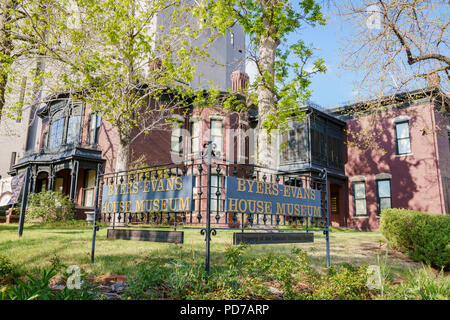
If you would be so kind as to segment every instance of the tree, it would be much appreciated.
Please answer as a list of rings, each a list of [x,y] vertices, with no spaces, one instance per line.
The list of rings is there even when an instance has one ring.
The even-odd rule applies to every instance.
[[[39,44],[42,36],[40,27],[30,32],[29,26],[31,23],[31,19],[34,19],[34,24],[38,27],[41,23],[40,19],[41,5],[41,1],[0,0],[0,117],[5,116],[9,118],[14,118],[21,117],[21,113],[22,105],[20,103],[10,105],[5,109],[6,95],[11,92],[14,84],[22,81],[23,71],[23,65],[20,69],[14,64],[22,58],[27,57],[31,60],[42,55]],[[40,71],[36,68],[34,80],[36,88],[39,84]]]
[[[427,87],[437,87],[442,90],[442,99],[449,90],[449,81],[450,59],[448,55],[449,40],[448,35],[450,3],[446,0],[382,0],[360,1],[347,0],[336,2],[339,15],[349,23],[350,30],[349,39],[344,42],[344,66],[348,70],[357,70],[362,72],[362,76],[358,85],[361,95],[367,94],[371,96],[378,94],[380,98],[386,95],[394,95],[402,91]],[[359,98],[366,99],[367,95]]]
[[[30,19],[29,29],[36,35],[41,35],[38,44],[48,64],[45,74],[47,81],[52,84],[51,91],[68,93],[72,98],[85,101],[92,106],[93,112],[101,113],[102,119],[110,123],[118,133],[119,141],[116,163],[116,171],[127,170],[130,159],[130,144],[141,135],[165,126],[173,113],[190,102],[196,91],[185,85],[191,81],[195,72],[194,62],[204,57],[205,53],[201,45],[193,45],[193,41],[199,34],[190,18],[190,7],[177,0],[169,2],[161,0],[151,1],[120,0],[42,0],[41,6],[46,12],[40,20]],[[33,13],[22,7],[26,15],[33,17]],[[164,19],[164,24],[155,23],[155,19]]]
[[[242,25],[249,39],[247,56],[256,64],[258,76],[254,83],[250,84],[250,89],[255,89],[256,93],[247,92],[252,96],[252,102],[258,106],[257,160],[258,164],[270,167],[274,167],[274,158],[271,134],[272,130],[286,127],[288,118],[297,117],[300,121],[302,117],[301,107],[309,100],[310,94],[308,87],[312,75],[326,70],[323,59],[318,59],[311,63],[313,52],[302,40],[298,40],[288,45],[288,37],[297,31],[305,24],[315,25],[326,23],[320,7],[314,0],[299,1],[295,8],[288,0],[222,0],[215,1],[202,0],[194,10],[194,14],[205,21],[204,28],[211,28],[212,37],[225,34],[233,25],[238,24]]]

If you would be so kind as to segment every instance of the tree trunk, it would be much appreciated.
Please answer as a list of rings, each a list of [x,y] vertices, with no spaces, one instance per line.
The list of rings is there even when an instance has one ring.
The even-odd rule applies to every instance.
[[[276,138],[273,134],[269,134],[263,126],[268,116],[275,107],[275,97],[269,86],[273,86],[274,76],[275,55],[280,42],[278,39],[274,39],[270,36],[263,36],[261,37],[258,61],[261,72],[270,76],[265,80],[273,83],[264,84],[264,82],[260,83],[257,91],[258,99],[258,117],[257,140],[257,164],[263,166],[273,168],[276,166],[277,162],[275,158],[277,156],[276,147]]]
[[[118,147],[116,159],[116,165],[115,170],[118,171],[124,171],[128,170],[129,163],[130,157],[130,143],[127,142],[121,139],[118,145]]]
[[[7,82],[7,78],[5,75],[1,74],[0,75],[0,120],[2,116],[2,112],[5,104],[5,94]],[[0,60],[0,64],[1,66],[1,62]]]

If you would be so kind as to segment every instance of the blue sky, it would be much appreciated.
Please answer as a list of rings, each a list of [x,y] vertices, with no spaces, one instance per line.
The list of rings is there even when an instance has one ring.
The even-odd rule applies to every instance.
[[[326,26],[306,27],[298,34],[293,34],[291,38],[299,37],[304,40],[306,44],[312,44],[316,58],[323,58],[327,67],[327,73],[315,75],[312,79],[312,83],[310,87],[312,91],[312,101],[325,108],[332,107],[342,103],[348,102],[353,100],[353,91],[354,87],[353,82],[357,79],[358,75],[349,71],[343,70],[339,66],[342,61],[342,55],[340,51],[344,36],[347,35],[345,26],[342,22],[338,22],[337,19],[330,17]]]

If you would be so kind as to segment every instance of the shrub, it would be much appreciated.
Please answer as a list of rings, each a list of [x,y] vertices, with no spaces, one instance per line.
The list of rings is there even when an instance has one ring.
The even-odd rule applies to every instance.
[[[230,270],[233,271],[237,271],[241,269],[244,263],[243,256],[248,246],[242,243],[237,246],[233,246],[231,245],[227,247],[225,251],[225,255],[226,263],[230,266]]]
[[[74,219],[74,203],[70,200],[68,196],[64,196],[61,192],[45,191],[46,192],[32,193],[29,195],[27,208],[26,219],[27,222],[34,220],[39,220],[43,222],[68,221]]]
[[[328,269],[327,274],[314,284],[313,289],[306,298],[317,300],[353,300],[368,299],[372,298],[374,292],[369,289],[367,285],[368,276],[367,267],[363,266],[357,267],[347,264],[341,266],[331,267]]]
[[[6,212],[9,210],[9,206],[7,205],[3,206],[0,206],[0,216],[4,216],[2,217],[6,216]]]
[[[18,275],[17,268],[10,260],[10,259],[5,256],[1,255],[0,256],[0,278],[5,279],[3,280],[9,281],[13,279]]]
[[[386,209],[381,212],[380,230],[389,242],[391,246],[409,255],[413,260],[422,261],[432,266],[449,269],[450,263],[450,216],[426,213],[411,210],[401,209]]]

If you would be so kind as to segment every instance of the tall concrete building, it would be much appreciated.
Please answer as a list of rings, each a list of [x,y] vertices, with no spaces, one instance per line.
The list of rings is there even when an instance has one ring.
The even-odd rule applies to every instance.
[[[15,77],[20,81],[10,82],[11,91],[5,95],[5,109],[11,108],[12,106],[23,105],[14,112],[10,112],[11,117],[3,115],[0,120],[0,146],[1,150],[0,157],[0,176],[4,178],[8,177],[13,165],[27,152],[33,152],[39,143],[37,136],[41,125],[40,119],[36,115],[36,111],[39,107],[42,96],[45,92],[45,81],[38,87],[35,82],[36,74],[44,70],[44,65],[35,59],[31,58],[18,60],[13,67],[17,70],[20,70],[20,75]]]
[[[245,36],[242,26],[236,24],[228,31],[226,35],[218,38],[208,46],[207,51],[210,57],[193,63],[196,68],[196,74],[189,86],[196,88],[209,88],[214,86],[221,90],[231,89],[232,87],[230,76],[232,72],[237,71],[245,72],[245,51],[246,47]],[[160,28],[160,26],[178,26],[182,28],[187,24],[194,29],[201,29],[202,23],[199,19],[189,16],[180,19],[175,22],[170,18],[172,13],[170,8],[162,13],[158,13],[153,22],[154,28],[151,32],[157,34],[156,38],[166,35],[168,28]],[[206,42],[211,33],[206,27],[203,32],[195,39],[190,40],[192,45],[202,47]],[[183,1],[189,6],[196,6],[195,1],[189,0]]]

